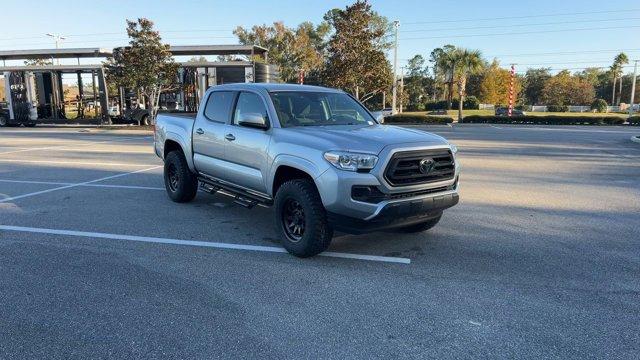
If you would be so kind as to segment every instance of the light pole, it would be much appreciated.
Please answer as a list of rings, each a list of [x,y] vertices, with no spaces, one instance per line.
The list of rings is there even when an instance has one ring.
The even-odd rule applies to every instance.
[[[396,105],[397,101],[397,60],[398,38],[398,30],[400,23],[397,19],[393,22],[395,33],[394,53],[393,64],[393,73],[392,96],[392,114],[397,114],[397,109]]]
[[[404,66],[401,67],[400,87],[400,93],[399,108],[399,112],[402,113],[403,111],[403,106],[404,86]]]
[[[634,98],[636,85],[637,71],[638,61],[640,61],[640,60],[634,60],[634,73],[633,77],[632,84],[630,99],[629,116],[632,116],[633,114]]]
[[[53,38],[55,42],[55,48],[58,49],[59,49],[60,43],[61,41],[66,39],[65,37],[59,34],[57,34],[47,33],[46,35]],[[59,66],[59,59],[57,59],[57,62]]]

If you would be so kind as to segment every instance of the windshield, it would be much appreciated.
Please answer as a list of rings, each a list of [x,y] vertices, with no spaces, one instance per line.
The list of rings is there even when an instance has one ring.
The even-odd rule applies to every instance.
[[[300,91],[272,92],[271,95],[272,100],[282,127],[307,126],[342,125],[372,125],[376,123],[372,116],[356,101],[346,94],[342,93],[316,92]]]

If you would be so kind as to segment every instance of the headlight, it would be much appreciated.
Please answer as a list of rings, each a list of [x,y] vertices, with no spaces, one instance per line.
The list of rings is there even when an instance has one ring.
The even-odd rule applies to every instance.
[[[324,158],[334,166],[339,169],[350,171],[369,170],[375,166],[378,160],[378,156],[367,154],[362,154],[337,151],[332,151],[324,153]]]
[[[449,144],[450,146],[451,151],[454,155],[457,154],[458,150],[457,146],[453,144]]]

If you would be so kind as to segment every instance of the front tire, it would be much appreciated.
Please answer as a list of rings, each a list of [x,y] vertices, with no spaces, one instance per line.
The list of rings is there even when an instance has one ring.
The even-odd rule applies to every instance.
[[[6,127],[7,125],[7,118],[3,116],[0,116],[0,127]]]
[[[168,196],[175,202],[181,203],[190,201],[194,199],[196,195],[198,187],[198,181],[196,176],[190,170],[184,155],[181,151],[172,151],[165,157],[164,172],[164,176],[165,186]]]
[[[326,212],[314,183],[305,179],[296,179],[284,183],[278,190],[275,197],[275,217],[276,229],[281,236],[283,247],[291,254],[302,258],[314,256],[326,250],[330,244],[334,232],[328,224]]]
[[[29,127],[32,128],[36,126],[36,123],[25,123],[24,125],[25,127]]]
[[[437,217],[421,223],[411,225],[404,227],[398,229],[398,232],[407,233],[414,233],[426,231],[432,228],[436,225],[437,225],[440,220],[442,216],[441,212]]]

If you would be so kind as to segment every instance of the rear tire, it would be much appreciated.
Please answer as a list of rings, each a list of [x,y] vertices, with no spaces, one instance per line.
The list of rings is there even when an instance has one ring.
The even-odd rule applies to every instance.
[[[168,196],[175,202],[181,203],[190,201],[194,199],[196,195],[198,187],[198,181],[196,176],[190,170],[184,155],[181,151],[172,151],[165,157],[164,172],[164,176],[165,186]]]
[[[144,115],[141,119],[140,121],[140,125],[142,126],[146,126],[150,125],[149,117],[148,115]]]
[[[36,126],[36,123],[25,123],[24,125],[25,127],[29,127],[31,128]]]
[[[278,190],[275,197],[275,217],[276,229],[281,236],[283,247],[293,255],[304,258],[316,255],[327,249],[330,244],[333,234],[333,230],[328,224],[326,212],[324,208],[319,194],[313,182],[305,179],[296,179],[284,183]]]
[[[406,233],[414,233],[426,231],[432,228],[437,225],[440,220],[442,216],[442,212],[437,217],[424,222],[403,227],[397,229],[397,232]]]
[[[0,116],[0,127],[6,127],[7,125],[7,118],[3,116]]]

